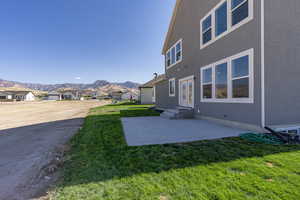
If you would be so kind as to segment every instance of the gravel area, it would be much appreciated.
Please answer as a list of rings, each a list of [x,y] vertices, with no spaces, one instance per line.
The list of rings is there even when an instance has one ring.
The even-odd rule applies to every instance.
[[[84,118],[87,114],[90,108],[103,105],[108,102],[92,101],[57,102],[53,101],[52,102],[8,103],[0,104],[0,159],[0,200],[21,200],[30,199],[33,197],[43,195],[47,188],[52,183],[55,178],[55,170],[63,153],[67,148],[66,144],[71,137],[76,133],[83,123]]]

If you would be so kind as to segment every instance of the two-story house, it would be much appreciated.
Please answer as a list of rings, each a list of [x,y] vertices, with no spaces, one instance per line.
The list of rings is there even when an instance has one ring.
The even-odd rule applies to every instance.
[[[156,99],[157,107],[165,109],[170,108],[174,109],[180,106],[193,109],[196,116],[221,122],[226,124],[237,125],[255,129],[267,126],[300,130],[300,0],[181,0],[177,0],[173,15],[165,41],[162,53],[165,57],[165,80],[156,84]]]

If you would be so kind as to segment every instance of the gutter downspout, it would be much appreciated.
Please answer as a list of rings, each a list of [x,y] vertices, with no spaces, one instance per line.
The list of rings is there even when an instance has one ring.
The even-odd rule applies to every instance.
[[[265,0],[261,0],[261,124],[262,128],[264,128],[266,124],[265,107]]]

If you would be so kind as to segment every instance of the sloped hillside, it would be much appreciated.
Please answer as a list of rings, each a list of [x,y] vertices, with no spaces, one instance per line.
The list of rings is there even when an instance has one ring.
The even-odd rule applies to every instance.
[[[78,90],[95,89],[99,90],[98,89],[106,86],[106,87],[115,90],[113,89],[118,89],[122,90],[124,88],[133,89],[137,89],[140,84],[128,81],[121,83],[111,83],[107,81],[103,80],[98,80],[93,83],[89,84],[76,84],[72,83],[54,84],[45,84],[25,83],[17,82],[13,81],[9,81],[1,79],[0,80],[0,87],[5,87],[24,88],[28,88],[32,90],[45,91],[53,91],[61,89],[65,89],[65,88]]]

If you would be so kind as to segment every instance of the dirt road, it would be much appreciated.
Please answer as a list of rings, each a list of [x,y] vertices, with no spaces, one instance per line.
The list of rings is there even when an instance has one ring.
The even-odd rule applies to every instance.
[[[62,148],[65,143],[75,134],[82,124],[84,118],[90,108],[105,104],[106,102],[92,101],[76,102],[42,102],[22,103],[0,104],[0,200],[18,200],[29,199],[40,192],[52,181],[53,177],[45,175],[43,171],[45,167],[50,165],[52,161],[57,155],[53,153],[59,148]]]

